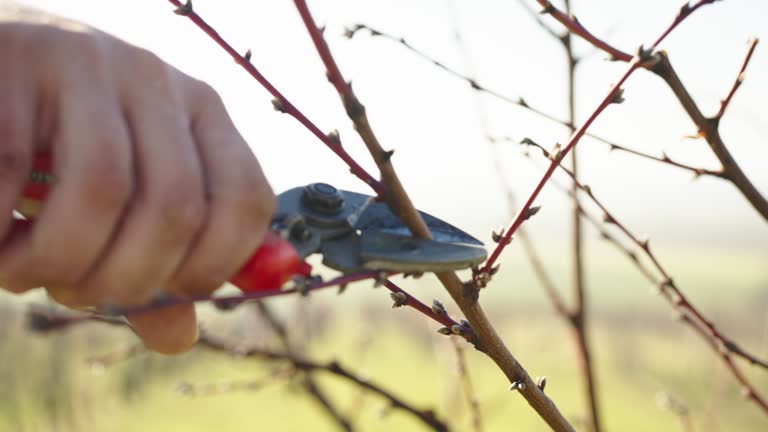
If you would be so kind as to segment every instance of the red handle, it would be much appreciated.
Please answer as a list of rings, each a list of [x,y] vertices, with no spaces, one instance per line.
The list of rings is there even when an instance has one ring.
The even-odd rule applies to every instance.
[[[307,263],[303,261],[291,243],[281,237],[277,232],[269,231],[260,246],[234,276],[229,281],[245,292],[253,292],[269,290],[278,288],[293,277],[298,275],[309,276],[311,268]],[[39,152],[34,155],[32,171],[29,182],[24,189],[23,194],[18,210],[27,220],[16,219],[13,231],[24,231],[30,229],[32,221],[37,214],[48,193],[53,179],[52,172],[52,155],[48,152]]]

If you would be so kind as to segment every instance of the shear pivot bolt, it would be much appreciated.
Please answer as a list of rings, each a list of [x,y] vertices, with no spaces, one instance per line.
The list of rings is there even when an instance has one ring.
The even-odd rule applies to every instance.
[[[328,184],[322,183],[314,183],[305,187],[302,198],[303,202],[309,209],[325,214],[334,215],[341,211],[343,204],[343,198],[340,192],[334,187]]]

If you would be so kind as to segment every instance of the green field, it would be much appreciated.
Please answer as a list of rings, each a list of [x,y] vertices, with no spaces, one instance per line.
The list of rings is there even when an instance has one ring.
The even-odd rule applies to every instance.
[[[199,349],[177,357],[142,354],[105,368],[88,361],[95,356],[119,352],[136,342],[127,330],[93,324],[43,337],[25,331],[22,301],[5,302],[2,317],[0,421],[1,431],[219,431],[333,431],[339,429],[293,379],[270,380],[257,389],[187,397],[176,391],[182,382],[197,386],[264,379],[285,365]],[[687,404],[696,431],[768,431],[768,420],[756,407],[744,401],[734,381],[714,354],[693,332],[673,320],[670,307],[649,292],[646,284],[616,259],[591,260],[593,285],[596,294],[593,333],[602,416],[609,431],[683,431],[678,416],[657,406],[657,394],[665,391]],[[297,339],[309,339],[306,356],[319,361],[336,360],[420,408],[432,408],[457,431],[471,430],[469,413],[457,378],[455,352],[448,338],[435,333],[436,325],[407,309],[390,309],[386,292],[360,285],[340,297],[331,292],[311,296],[309,300],[287,299],[272,303],[284,316]],[[511,257],[506,272],[483,296],[506,344],[533,376],[547,375],[546,391],[578,429],[584,410],[572,343],[563,323],[552,313],[519,258]],[[678,281],[721,327],[755,354],[767,357],[766,320],[768,278],[758,255],[722,254],[719,265],[694,265],[714,258],[696,253],[668,254]],[[507,392],[508,384],[489,359],[469,348],[465,351],[480,404],[484,431],[544,431],[548,429],[518,394]],[[392,409],[382,400],[328,374],[317,373],[317,379],[344,415],[363,431],[427,430],[408,414]],[[251,308],[245,307],[233,314],[205,313],[205,326],[212,332],[246,344],[278,346]],[[427,277],[411,286],[412,292],[427,301],[434,295],[446,299]],[[763,394],[768,392],[768,372],[740,364]]]

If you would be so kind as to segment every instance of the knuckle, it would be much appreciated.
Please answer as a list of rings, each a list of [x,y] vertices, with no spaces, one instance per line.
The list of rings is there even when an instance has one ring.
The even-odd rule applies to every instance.
[[[224,104],[220,95],[211,85],[203,81],[195,79],[192,79],[192,85],[193,93],[198,97],[196,97],[203,106],[216,107],[223,107]]]
[[[193,187],[188,185],[171,190],[164,193],[159,193],[155,195],[153,207],[154,207],[163,226],[167,228],[167,233],[173,237],[187,238],[193,236],[200,230],[204,223],[207,216],[207,205],[201,188]]]
[[[81,188],[81,195],[89,208],[104,211],[119,211],[126,205],[134,190],[134,181],[130,172],[125,163],[116,158],[104,158],[93,164],[83,175],[83,184]]]

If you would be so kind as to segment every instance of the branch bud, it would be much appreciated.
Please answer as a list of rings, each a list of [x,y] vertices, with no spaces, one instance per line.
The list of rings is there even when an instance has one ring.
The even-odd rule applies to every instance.
[[[551,2],[547,2],[546,5],[544,5],[543,9],[539,11],[539,14],[544,15],[550,14],[554,12],[556,10],[554,6],[553,6]]]
[[[528,208],[525,212],[523,216],[523,220],[527,220],[538,213],[540,211],[541,207],[542,206],[533,206]]]
[[[431,308],[434,314],[442,316],[447,315],[447,312],[444,306],[439,300],[435,299],[434,298]]]
[[[624,92],[624,88],[617,88],[613,93],[610,103],[615,104],[620,104],[624,102],[625,100],[623,96]]]
[[[252,56],[252,52],[251,49],[248,49],[244,55],[243,57],[246,61],[250,62]]]
[[[183,16],[188,16],[193,13],[193,9],[192,0],[187,0],[187,2],[176,8],[174,11],[175,14]]]
[[[381,157],[382,164],[383,163],[388,163],[390,160],[395,151],[396,150],[392,149],[390,150],[382,150]]]
[[[401,292],[393,292],[389,294],[391,295],[390,296],[393,301],[392,308],[397,308],[405,305],[406,304],[408,299],[405,293]]]
[[[378,272],[376,276],[374,282],[374,288],[382,286],[387,279],[388,276],[386,272]]]
[[[548,158],[553,161],[559,163],[562,158],[561,144],[560,143],[556,143],[552,150],[552,151],[549,152]]]
[[[498,242],[502,241],[505,230],[504,227],[500,227],[496,230],[493,230],[491,234],[493,242],[496,243],[500,243]]]
[[[546,376],[536,377],[536,382],[537,388],[538,386],[541,391],[544,391],[545,388],[547,383],[547,379]]]
[[[280,99],[276,98],[272,100],[272,104],[275,111],[277,111],[281,113],[286,113],[284,102]]]
[[[442,327],[437,330],[437,333],[439,333],[443,335],[449,336],[452,334],[452,330],[447,327]]]
[[[333,131],[329,132],[326,136],[330,144],[334,145],[339,146],[341,145],[340,136],[338,130],[334,129]]]

